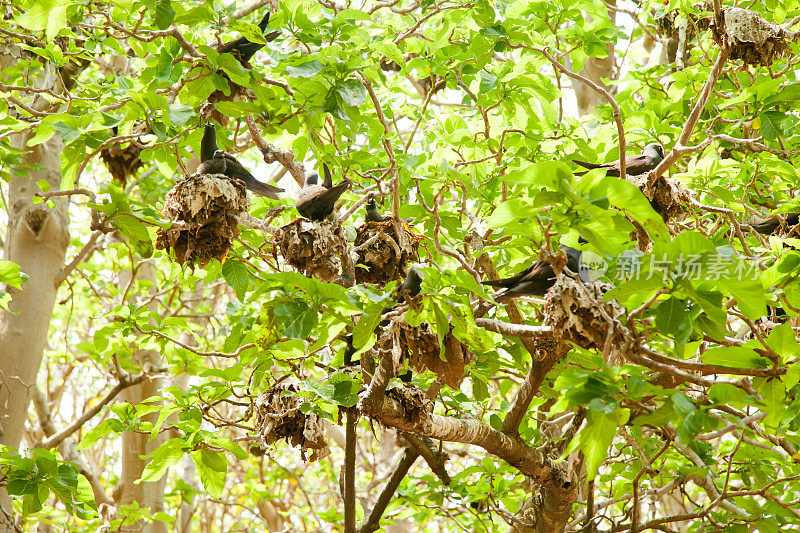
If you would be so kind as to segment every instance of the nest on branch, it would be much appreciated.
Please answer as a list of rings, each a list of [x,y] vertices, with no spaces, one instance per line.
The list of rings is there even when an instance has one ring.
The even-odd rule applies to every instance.
[[[723,28],[718,28],[712,19],[711,25],[712,35],[719,46],[731,48],[731,59],[741,59],[745,65],[756,65],[770,66],[776,59],[780,59],[789,49],[791,43],[798,39],[798,32],[794,32],[769,22],[756,12],[739,8],[725,8],[723,12]]]
[[[379,357],[388,350],[399,355],[398,364],[407,359],[411,368],[417,372],[423,372],[429,370],[438,376],[439,381],[454,389],[458,389],[466,374],[466,366],[476,359],[475,355],[449,331],[443,336],[441,348],[437,335],[432,330],[429,324],[424,322],[417,326],[411,326],[396,319],[379,339],[376,348]]]
[[[559,276],[558,280],[545,296],[545,304],[543,310],[546,316],[544,325],[553,326],[554,339],[569,341],[586,349],[596,349],[606,354],[606,349],[610,350],[611,360],[616,359],[625,343],[623,333],[617,328],[613,328],[608,318],[617,319],[624,313],[624,309],[615,301],[603,302],[603,294],[613,288],[612,284],[596,282],[579,286],[579,282],[569,276]]]
[[[232,244],[232,240],[239,234],[237,217],[246,211],[249,205],[244,182],[230,178],[221,174],[196,174],[177,181],[174,187],[168,192],[161,213],[171,221],[181,223],[167,229],[159,229],[157,233],[156,248],[174,252],[176,261],[181,264],[198,265],[203,266],[213,259],[224,260]]]
[[[686,212],[686,208],[684,202],[688,201],[689,191],[680,183],[675,180],[662,176],[656,179],[654,183],[648,184],[648,173],[638,176],[629,176],[627,179],[636,185],[650,201],[653,208],[662,217],[665,222],[677,218],[681,218]]]
[[[135,176],[137,172],[144,164],[139,157],[143,148],[133,142],[124,142],[122,143],[115,143],[101,150],[100,155],[113,179],[119,182],[123,188],[127,185],[128,179]],[[131,133],[143,135],[149,133],[149,127],[147,123],[143,121],[137,121],[131,129]],[[111,129],[114,136],[118,135],[118,128]]]
[[[418,387],[412,386],[404,386],[386,389],[386,397],[399,405],[402,414],[402,418],[416,424],[422,419],[423,415],[427,414],[433,411],[433,402],[429,399],[424,391]]]
[[[314,277],[323,281],[332,282],[340,272],[341,261],[340,256],[345,253],[347,242],[344,230],[338,220],[317,222],[303,218],[299,218],[280,228],[276,241],[278,247],[286,262],[308,277]]]
[[[422,237],[414,232],[405,222],[400,222],[402,234],[402,240],[398,235],[395,224],[391,221],[385,222],[368,222],[357,229],[357,234],[354,245],[357,255],[355,274],[356,283],[370,283],[382,286],[393,280],[406,278],[407,266],[419,260],[418,251],[419,243]]]
[[[299,446],[304,460],[306,459],[306,453],[310,451],[309,461],[313,462],[327,456],[330,451],[324,438],[325,428],[322,419],[314,413],[305,414],[300,410],[307,401],[291,394],[299,391],[297,386],[291,384],[276,386],[265,392],[256,399],[254,407],[254,419],[257,435],[257,442],[262,451],[279,439],[283,439],[293,446]]]

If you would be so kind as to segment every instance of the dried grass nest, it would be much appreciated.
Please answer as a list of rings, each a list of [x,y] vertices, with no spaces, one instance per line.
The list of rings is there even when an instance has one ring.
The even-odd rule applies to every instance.
[[[626,342],[620,328],[614,328],[607,318],[617,319],[625,313],[623,307],[616,301],[603,302],[603,295],[614,286],[608,283],[596,282],[580,286],[579,282],[568,276],[559,276],[556,283],[545,296],[545,304],[543,309],[545,317],[544,325],[553,327],[555,339],[570,341],[577,345],[586,349],[596,349],[605,354],[609,349],[613,361]]]
[[[306,453],[310,451],[309,461],[312,462],[325,457],[329,454],[330,450],[325,440],[325,427],[321,418],[313,413],[304,414],[301,409],[306,400],[290,394],[299,392],[299,387],[293,384],[276,386],[263,393],[256,399],[254,407],[257,442],[261,448],[265,449],[278,440],[282,439],[294,446],[300,446],[302,458],[306,459]]]
[[[170,220],[179,223],[167,229],[158,229],[155,248],[174,252],[177,263],[203,266],[213,259],[224,260],[232,244],[232,240],[239,234],[237,217],[246,212],[250,204],[247,196],[244,181],[231,179],[221,174],[196,174],[177,181],[172,189],[168,192],[161,213]]]
[[[711,22],[712,33],[715,41],[721,46],[731,49],[731,59],[740,59],[747,65],[757,65],[770,66],[775,60],[780,58],[788,51],[790,44],[798,38],[798,32],[794,32],[769,22],[756,12],[744,9],[731,7],[723,10],[723,28],[717,28],[715,20]]]
[[[357,229],[357,234],[354,245],[357,256],[355,273],[356,283],[370,283],[382,286],[390,281],[405,278],[407,271],[407,266],[419,260],[418,249],[422,236],[414,232],[406,222],[400,222],[403,238],[398,237],[397,226],[391,221],[385,222],[367,222]]]
[[[475,361],[475,355],[449,331],[442,340],[442,351],[437,336],[432,330],[429,324],[424,322],[417,326],[412,326],[400,321],[396,320],[385,331],[378,341],[376,347],[379,357],[388,350],[399,355],[398,365],[407,358],[412,369],[417,372],[429,370],[438,376],[439,381],[454,389],[458,389],[466,375],[466,366]]]
[[[345,232],[339,221],[313,221],[303,218],[299,218],[280,228],[276,241],[277,246],[286,262],[309,277],[314,277],[323,281],[332,282],[340,272],[341,262],[340,256],[345,253],[347,242]]]

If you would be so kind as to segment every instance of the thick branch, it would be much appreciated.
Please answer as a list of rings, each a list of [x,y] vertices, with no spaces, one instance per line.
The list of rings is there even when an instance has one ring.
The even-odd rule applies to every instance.
[[[355,533],[355,480],[356,430],[357,413],[355,409],[350,409],[346,411],[346,439],[344,469],[344,515],[345,525],[344,529],[345,533]]]
[[[424,437],[420,437],[412,433],[405,432],[403,436],[416,450],[423,458],[427,463],[433,472],[439,477],[443,484],[447,486],[451,483],[451,479],[444,466],[444,456],[436,450],[433,442]]]
[[[283,165],[292,175],[298,185],[303,188],[305,181],[305,170],[302,164],[295,160],[295,155],[289,151],[283,151],[267,142],[261,135],[252,116],[246,116],[245,120],[248,125],[248,129],[256,145],[262,153],[265,162],[270,163],[277,161]]]
[[[518,438],[509,436],[476,419],[460,419],[424,412],[420,413],[419,420],[410,420],[407,412],[393,399],[384,397],[368,410],[364,410],[365,414],[386,425],[437,440],[475,445],[504,460],[524,474],[533,478],[540,483],[549,482],[553,475],[554,465],[543,453],[528,446]]]
[[[516,324],[504,322],[497,320],[481,318],[476,318],[475,323],[477,326],[487,330],[505,335],[520,337],[552,337],[553,331],[552,326],[534,326],[523,324]]]

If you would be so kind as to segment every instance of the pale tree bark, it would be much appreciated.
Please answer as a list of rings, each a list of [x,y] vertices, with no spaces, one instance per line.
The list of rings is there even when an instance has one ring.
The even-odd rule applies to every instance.
[[[602,80],[603,78],[614,79],[615,55],[615,48],[610,42],[607,46],[607,56],[603,58],[591,57],[585,63],[579,74],[596,83],[612,94],[616,93],[616,87],[606,85]],[[590,113],[595,106],[605,102],[602,95],[587,85],[577,80],[573,80],[573,86],[577,101],[578,111],[581,116]],[[611,22],[615,24],[616,12],[609,6],[608,13]],[[616,5],[616,0],[609,0],[606,4]]]
[[[148,507],[152,514],[164,510],[163,493],[168,473],[158,481],[136,483],[149,460],[143,458],[161,445],[165,440],[165,435],[161,433],[151,440],[149,434],[130,432],[124,432],[122,436],[121,475],[115,498],[118,508],[136,502],[142,507]],[[162,378],[150,378],[140,384],[127,389],[120,395],[123,401],[135,406],[148,398],[159,394],[162,384]],[[156,368],[160,365],[160,354],[154,350],[136,350],[133,355],[134,363],[143,368],[149,367]],[[164,533],[168,531],[166,523],[159,521],[139,525],[128,531],[141,531],[145,533]],[[155,290],[155,275],[152,263],[147,261],[141,263],[136,275],[153,281],[151,291]],[[127,271],[120,274],[120,284],[125,287],[130,281],[131,272]],[[143,417],[143,421],[157,422],[158,413],[151,413]],[[155,311],[155,303],[151,302],[148,306]]]
[[[4,258],[18,264],[29,277],[22,289],[6,288],[12,299],[9,305],[10,312],[0,311],[0,422],[0,443],[13,448],[18,447],[24,431],[32,388],[36,385],[36,378],[45,346],[58,288],[60,272],[63,266],[69,241],[67,203],[66,198],[57,198],[50,204],[33,205],[34,195],[41,191],[36,182],[46,181],[51,190],[59,190],[61,183],[60,162],[63,144],[58,135],[30,149],[26,145],[33,133],[12,137],[12,146],[26,150],[22,166],[11,168],[11,181],[8,187],[8,225],[5,244]],[[0,504],[4,512],[0,513],[0,532],[16,531],[11,516],[11,503],[4,489],[0,489]],[[36,85],[58,89],[57,77],[52,66],[36,81]],[[5,67],[17,60],[21,51],[16,48],[0,51],[0,67]],[[40,99],[28,102],[31,109],[43,108],[50,104]]]

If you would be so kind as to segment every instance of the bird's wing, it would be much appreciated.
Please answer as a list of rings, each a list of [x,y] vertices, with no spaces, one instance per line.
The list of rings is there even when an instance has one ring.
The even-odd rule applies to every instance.
[[[513,276],[495,280],[486,280],[481,282],[481,284],[501,288],[508,288],[516,285],[533,271],[539,267],[540,260],[537,260],[524,270]]]
[[[598,168],[602,166],[602,164],[588,162],[574,159],[572,161],[576,164],[584,168],[591,169]]]

